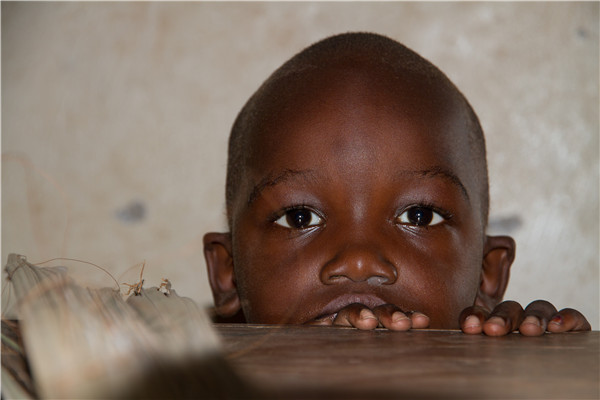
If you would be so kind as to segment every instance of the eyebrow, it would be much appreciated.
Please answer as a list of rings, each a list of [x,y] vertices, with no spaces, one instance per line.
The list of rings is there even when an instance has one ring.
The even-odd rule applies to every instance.
[[[470,198],[466,188],[458,176],[449,170],[439,166],[435,166],[433,167],[421,170],[414,170],[402,171],[399,175],[407,175],[421,177],[426,178],[439,177],[454,185],[459,188],[463,195],[465,196],[466,200],[470,202]]]
[[[281,172],[276,174],[271,174],[260,180],[253,188],[247,200],[247,206],[251,205],[261,194],[265,189],[286,181],[293,178],[299,177],[306,180],[314,180],[315,176],[314,171],[309,169],[303,170],[286,169]],[[457,187],[470,203],[470,198],[465,186],[456,174],[440,166],[435,166],[421,170],[405,170],[400,173],[400,176],[408,175],[423,178],[430,178],[437,177],[441,178]]]
[[[306,180],[314,180],[314,171],[309,169],[303,170],[286,169],[281,172],[276,174],[271,174],[260,180],[253,188],[247,199],[247,206],[251,205],[260,195],[266,188],[271,187],[288,180],[292,178],[300,177]]]

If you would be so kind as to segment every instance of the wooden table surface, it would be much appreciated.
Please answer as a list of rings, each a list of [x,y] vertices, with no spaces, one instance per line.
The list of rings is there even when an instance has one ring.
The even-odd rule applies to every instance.
[[[474,398],[599,399],[600,331],[548,335],[534,338],[513,334],[500,338],[465,335],[458,331],[425,330],[404,332],[392,332],[385,330],[363,331],[347,328],[330,327],[217,324],[216,328],[222,337],[226,358],[241,377],[276,398],[313,398],[366,399],[389,398]]]

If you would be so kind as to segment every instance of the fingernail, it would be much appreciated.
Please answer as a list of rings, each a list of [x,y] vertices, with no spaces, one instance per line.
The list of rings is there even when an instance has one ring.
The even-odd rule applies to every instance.
[[[503,318],[495,316],[488,319],[486,322],[501,326],[502,326],[506,325],[506,321]]]
[[[563,319],[559,314],[551,319],[550,323],[559,325],[562,324],[563,320]]]
[[[465,327],[469,328],[474,327],[479,327],[480,325],[480,321],[478,317],[474,315],[469,315],[465,320]]]
[[[362,309],[360,313],[360,318],[361,320],[372,319],[376,319],[376,318],[372,312],[370,310],[366,309]]]
[[[540,325],[541,327],[540,321],[537,317],[530,315],[531,316],[527,316],[523,321],[522,324],[531,324],[539,327]]]
[[[403,320],[407,320],[409,319],[404,313],[397,311],[392,314],[392,321],[394,322],[398,322]]]
[[[417,322],[418,325],[424,323],[423,320],[429,321],[430,320],[428,316],[420,312],[413,312],[412,316],[412,320],[414,321],[421,320],[421,322]],[[428,325],[428,322],[427,323]]]

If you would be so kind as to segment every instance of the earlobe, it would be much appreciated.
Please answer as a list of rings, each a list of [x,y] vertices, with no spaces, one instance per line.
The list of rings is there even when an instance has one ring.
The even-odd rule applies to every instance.
[[[217,315],[224,317],[231,317],[240,311],[240,300],[236,288],[231,245],[231,237],[229,233],[215,233],[211,232],[204,235],[204,254],[207,266],[209,280],[213,295]]]
[[[509,280],[510,268],[514,260],[516,247],[515,241],[511,237],[505,236],[487,236],[484,248],[483,261],[480,287],[476,296],[475,304],[483,307],[491,311],[496,305],[502,301]]]

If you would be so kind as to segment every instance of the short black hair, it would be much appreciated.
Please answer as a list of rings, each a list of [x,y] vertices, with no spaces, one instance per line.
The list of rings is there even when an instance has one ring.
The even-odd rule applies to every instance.
[[[413,73],[426,80],[443,86],[446,91],[455,95],[464,104],[468,133],[470,156],[480,177],[479,185],[481,200],[483,226],[486,226],[489,212],[489,189],[485,141],[478,117],[464,96],[442,71],[420,55],[393,39],[375,33],[355,32],[336,35],[322,40],[306,48],[294,56],[274,72],[249,99],[239,113],[234,123],[229,137],[226,188],[226,206],[229,228],[232,229],[232,205],[242,178],[252,132],[260,125],[258,122],[281,90],[281,83],[294,76],[300,76],[302,72],[326,65],[333,60],[359,56],[369,57],[369,62],[374,65],[379,65],[400,74]]]

